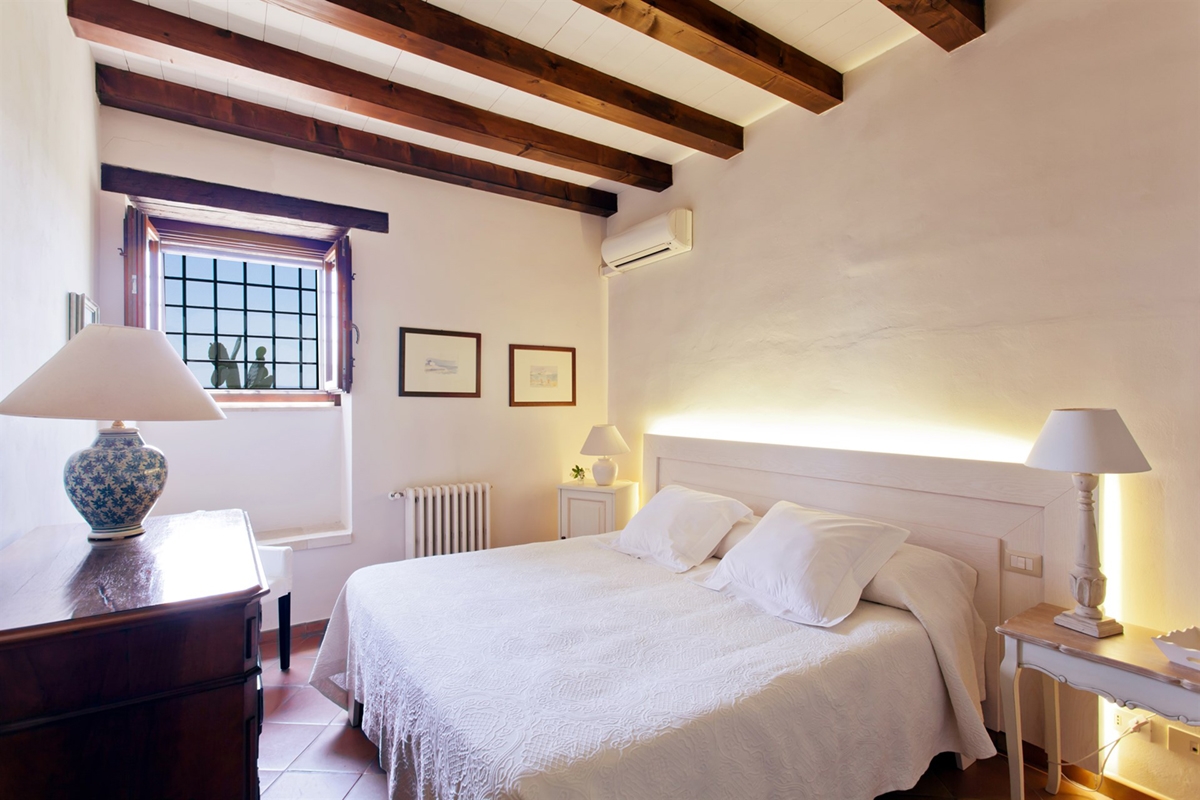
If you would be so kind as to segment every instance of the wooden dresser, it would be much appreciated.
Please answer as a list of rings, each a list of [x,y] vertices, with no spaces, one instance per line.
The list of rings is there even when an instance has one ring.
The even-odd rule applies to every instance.
[[[250,526],[243,511],[232,510],[148,518],[145,534],[127,542],[101,546],[89,545],[86,525],[47,527],[31,532],[0,551],[0,798],[257,798],[259,634],[260,597],[268,592]]]

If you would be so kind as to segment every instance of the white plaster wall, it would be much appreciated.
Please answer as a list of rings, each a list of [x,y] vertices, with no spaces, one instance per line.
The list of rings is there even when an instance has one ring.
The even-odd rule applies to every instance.
[[[101,161],[110,163],[389,212],[391,233],[353,232],[355,321],[360,329],[353,391],[340,411],[314,413],[334,415],[343,425],[343,467],[296,462],[297,449],[314,435],[312,411],[234,412],[218,441],[234,442],[262,421],[270,428],[255,435],[253,453],[215,446],[217,434],[201,423],[155,426],[153,441],[164,448],[173,472],[161,510],[241,505],[254,520],[281,519],[291,506],[312,501],[293,481],[297,471],[312,469],[322,484],[348,486],[342,522],[352,522],[354,544],[295,553],[294,621],[327,618],[338,592],[354,568],[402,557],[402,504],[387,500],[387,492],[412,485],[473,480],[493,482],[494,544],[505,545],[556,537],[556,486],[575,462],[590,426],[606,420],[606,292],[596,270],[602,222],[597,218],[206,131],[111,109],[101,109]],[[398,326],[482,332],[482,398],[398,398]],[[578,350],[578,406],[573,408],[508,408],[507,346],[511,343],[575,346]],[[120,296],[121,199],[104,197],[99,222],[102,306],[117,310]],[[247,470],[255,472],[263,491],[245,492]]]
[[[0,237],[4,254],[0,266],[0,397],[4,397],[67,342],[67,292],[93,293],[94,205],[99,186],[96,153],[96,108],[91,59],[86,47],[74,38],[60,3],[31,0],[0,1]],[[71,453],[89,444],[96,432],[96,423],[4,417],[0,416],[0,545],[39,525],[80,521],[62,489],[62,467]]]
[[[261,532],[292,528],[319,527],[328,530],[338,529],[343,521],[342,505],[343,443],[342,416],[340,408],[300,409],[226,409],[227,420],[217,423],[139,423],[144,438],[170,455],[168,484],[153,513],[172,514],[196,510],[235,507],[249,510],[254,530]]]
[[[748,129],[746,151],[728,162],[696,155],[676,167],[674,187],[660,195],[628,192],[607,228],[613,233],[673,206],[695,209],[695,251],[610,281],[610,416],[633,444],[647,429],[694,436],[775,437],[796,443],[1020,460],[1052,407],[1109,406],[1119,409],[1155,469],[1122,478],[1119,555],[1105,565],[1116,587],[1110,606],[1129,622],[1165,629],[1199,624],[1200,586],[1194,579],[1200,551],[1200,236],[1200,7],[1194,0],[988,0],[988,34],[950,56],[920,36],[846,76],[846,103],[821,117],[788,107]],[[1157,747],[1122,744],[1120,773],[1173,796],[1197,796],[1200,768]],[[640,451],[620,464],[626,475],[639,473]],[[1060,599],[1067,579],[1060,574],[1048,580]]]

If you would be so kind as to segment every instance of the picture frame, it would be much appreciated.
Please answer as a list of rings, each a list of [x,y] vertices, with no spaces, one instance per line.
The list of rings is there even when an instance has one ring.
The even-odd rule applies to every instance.
[[[576,351],[575,347],[509,344],[509,406],[517,407],[576,406]]]
[[[83,293],[68,292],[68,341],[88,325],[98,322],[98,305]]]
[[[399,331],[399,397],[456,397],[479,398],[481,394],[481,334],[430,329],[401,327]]]

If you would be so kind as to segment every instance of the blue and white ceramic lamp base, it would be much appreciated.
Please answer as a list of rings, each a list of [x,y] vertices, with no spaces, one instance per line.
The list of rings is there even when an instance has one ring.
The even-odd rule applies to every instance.
[[[162,451],[145,444],[136,428],[127,428],[115,421],[113,427],[101,430],[91,447],[78,451],[69,458],[64,469],[65,489],[72,503],[91,528],[89,540],[95,542],[111,542],[132,538],[144,533],[143,521],[159,499],[167,480],[167,463]]]

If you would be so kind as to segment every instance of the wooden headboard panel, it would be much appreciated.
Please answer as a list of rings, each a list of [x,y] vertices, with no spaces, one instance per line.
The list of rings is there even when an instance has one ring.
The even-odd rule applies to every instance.
[[[999,709],[1000,641],[994,629],[1002,621],[1044,600],[1069,605],[1066,575],[1075,534],[1074,497],[1070,476],[1013,464],[650,435],[644,437],[642,496],[647,500],[663,486],[677,484],[738,498],[760,515],[781,498],[815,508],[880,520],[911,530],[908,542],[947,553],[971,565],[979,573],[975,603],[989,630],[986,660],[985,722],[992,730],[1003,730]],[[1077,720],[1070,730],[1064,725],[1064,755],[1077,758],[1094,748],[1097,734],[1095,699],[1085,695],[1064,701],[1063,720]],[[1024,717],[1030,740],[1040,744],[1040,685],[1032,679],[1022,689]],[[1038,578],[1001,569],[1007,550],[1043,555],[1043,575]]]

